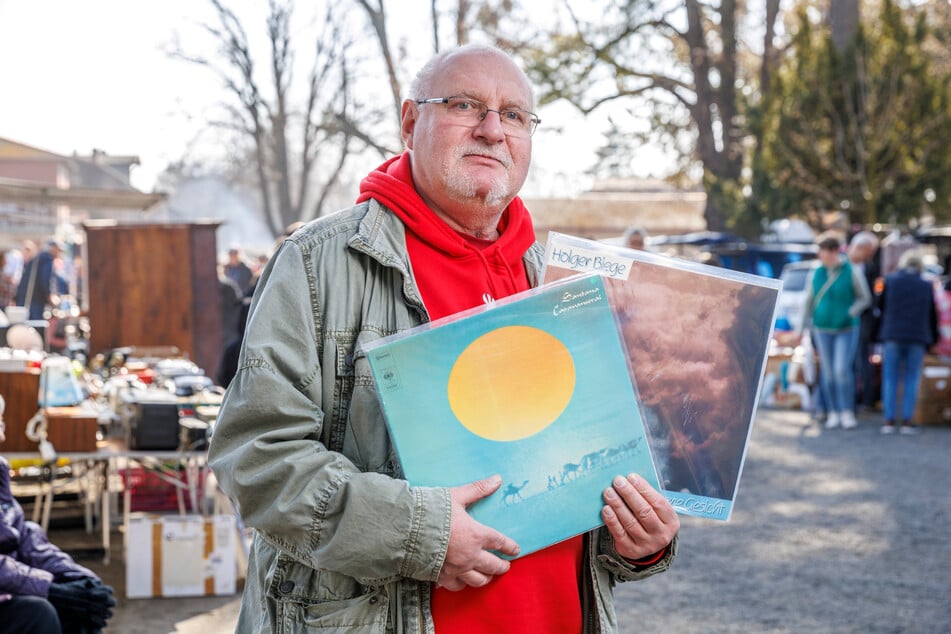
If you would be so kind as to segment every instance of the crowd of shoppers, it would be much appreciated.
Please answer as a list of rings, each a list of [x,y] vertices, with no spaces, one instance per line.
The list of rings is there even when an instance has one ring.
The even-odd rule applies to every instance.
[[[828,428],[854,428],[857,424],[855,412],[875,410],[880,396],[883,422],[881,429],[882,434],[914,434],[919,431],[913,420],[918,406],[920,380],[926,356],[939,340],[938,301],[946,291],[940,285],[938,277],[926,271],[922,251],[915,245],[903,244],[900,255],[890,254],[891,270],[883,265],[882,244],[873,232],[861,231],[853,236],[846,248],[835,236],[825,235],[819,238],[819,263],[809,276],[803,332],[816,349],[820,370],[813,401],[817,419]],[[882,364],[878,382],[873,358],[877,355]]]

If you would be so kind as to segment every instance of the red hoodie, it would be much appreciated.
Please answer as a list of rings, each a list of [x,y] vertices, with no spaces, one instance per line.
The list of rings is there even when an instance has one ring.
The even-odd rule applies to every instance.
[[[407,249],[414,277],[429,315],[433,320],[528,289],[529,285],[522,258],[536,238],[528,211],[519,198],[514,198],[503,214],[499,226],[500,237],[492,243],[468,239],[451,228],[428,207],[417,193],[413,184],[409,154],[405,153],[384,163],[362,181],[357,203],[373,198],[395,213],[406,226]],[[579,536],[514,561],[509,572],[494,579],[487,586],[454,592],[434,587],[431,609],[437,634],[488,634],[536,632],[580,632],[582,628],[579,582],[581,571],[583,539]]]

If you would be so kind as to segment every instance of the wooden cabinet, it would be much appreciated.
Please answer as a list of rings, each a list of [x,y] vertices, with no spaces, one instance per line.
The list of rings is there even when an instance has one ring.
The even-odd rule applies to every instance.
[[[220,292],[217,272],[215,232],[220,223],[208,222],[173,224],[124,224],[90,221],[85,224],[86,302],[91,330],[90,341],[91,354],[122,346],[175,346],[184,352],[210,376],[214,376],[223,345],[222,338]]]
[[[5,401],[6,406],[3,416],[5,423],[5,441],[0,447],[0,452],[31,452],[37,450],[37,443],[28,439],[25,434],[26,426],[28,422],[38,410],[39,390],[39,369],[16,372],[0,372],[0,391]]]

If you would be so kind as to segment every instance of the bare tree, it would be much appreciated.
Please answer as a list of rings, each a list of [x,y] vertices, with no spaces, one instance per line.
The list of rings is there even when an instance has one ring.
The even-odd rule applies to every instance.
[[[225,0],[210,0],[216,19],[201,26],[218,47],[215,55],[196,55],[179,45],[169,53],[171,57],[207,68],[219,78],[225,88],[221,116],[208,124],[231,133],[217,142],[227,144],[236,180],[255,183],[263,215],[273,234],[280,235],[288,225],[319,216],[347,171],[348,159],[367,150],[387,158],[398,151],[402,91],[401,77],[407,71],[398,64],[406,56],[402,45],[395,48],[390,41],[386,0],[355,0],[351,3],[326,2],[317,36],[301,35],[292,24],[294,0],[269,0],[266,24],[268,56],[253,50],[246,26]],[[457,42],[465,42],[474,30],[495,30],[514,4],[511,0],[458,0],[457,5],[444,13],[453,18]],[[367,29],[378,45],[378,55],[351,44],[353,8],[358,8],[367,17]],[[379,107],[368,94],[362,78],[376,75],[381,63],[387,76],[390,107]],[[295,79],[293,67],[305,37],[313,41],[312,64],[305,83]],[[431,5],[434,52],[441,44],[439,29],[444,17],[434,0]],[[176,166],[180,174],[194,173],[185,163]]]
[[[509,32],[513,30],[513,17],[518,5],[512,0],[456,0],[453,6],[441,12],[436,1],[430,2],[430,15],[433,38],[433,53],[438,53],[441,49],[440,25],[444,22],[444,16],[450,21],[455,35],[452,39],[457,46],[469,43],[474,32],[483,32],[487,40],[511,51],[518,50],[531,35],[526,32],[521,40],[503,35],[503,31]],[[397,123],[400,119],[403,94],[402,84],[399,78],[408,69],[400,69],[396,61],[400,56],[395,54],[387,29],[387,8],[384,0],[353,0],[367,15],[370,30],[378,45],[388,80]],[[503,29],[503,22],[510,21]],[[524,26],[524,22],[519,22],[519,27]]]
[[[292,38],[292,3],[288,0],[269,0],[266,30],[269,52],[267,72],[260,71],[245,28],[238,16],[221,0],[210,0],[216,15],[216,23],[201,25],[217,44],[217,57],[193,55],[179,47],[171,53],[172,57],[207,68],[217,75],[226,89],[222,119],[211,123],[233,133],[240,144],[248,148],[246,155],[238,157],[239,162],[250,169],[258,190],[265,219],[275,236],[282,234],[288,225],[320,216],[328,196],[338,182],[352,153],[363,148],[370,148],[387,155],[393,150],[378,142],[365,130],[377,119],[364,116],[354,97],[350,45],[339,16],[331,4],[326,8],[312,52],[313,62],[305,84],[294,84],[295,47]],[[295,88],[304,95],[301,104],[294,101]]]
[[[639,100],[650,103],[653,114],[650,136],[665,135],[669,146],[702,165],[704,185],[708,194],[705,216],[709,229],[726,229],[743,207],[741,177],[745,159],[747,132],[742,89],[755,81],[755,75],[742,66],[737,24],[746,4],[740,0],[722,0],[718,2],[641,0],[618,0],[599,3],[593,19],[583,20],[567,0],[563,3],[571,17],[572,29],[555,32],[533,55],[531,66],[533,76],[545,88],[542,103],[565,99],[586,115],[608,103],[620,100]],[[767,16],[766,34],[773,34],[779,7],[771,0]],[[761,68],[760,76],[768,80],[769,68]],[[770,36],[770,56],[774,50]]]
[[[390,90],[393,101],[397,126],[400,122],[402,98],[401,84],[399,80],[395,61],[390,45],[386,27],[386,14],[384,0],[377,0],[373,2],[366,0],[355,0],[363,8],[370,20],[371,25],[378,42],[389,82]]]

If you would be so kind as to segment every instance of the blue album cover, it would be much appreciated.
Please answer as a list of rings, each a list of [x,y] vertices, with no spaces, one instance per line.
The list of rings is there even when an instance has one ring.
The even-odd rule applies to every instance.
[[[658,483],[618,327],[600,276],[586,276],[527,291],[483,308],[476,309],[375,342],[365,348],[390,431],[407,481],[414,486],[457,486],[498,473],[504,481],[498,492],[468,507],[473,517],[516,540],[523,556],[601,525],[602,492],[616,476],[636,472],[657,488]]]

